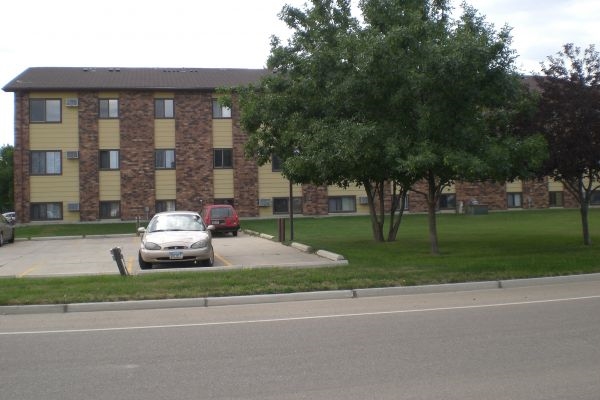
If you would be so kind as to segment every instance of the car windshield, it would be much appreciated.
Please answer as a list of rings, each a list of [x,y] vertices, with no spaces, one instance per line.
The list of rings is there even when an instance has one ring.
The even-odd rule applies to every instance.
[[[197,215],[175,214],[170,215],[160,215],[153,218],[148,227],[148,232],[167,231],[204,231],[205,229],[204,225],[201,219]]]

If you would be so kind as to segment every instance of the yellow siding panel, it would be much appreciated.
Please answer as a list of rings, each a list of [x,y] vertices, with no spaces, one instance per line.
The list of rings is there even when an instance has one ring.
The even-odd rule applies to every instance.
[[[233,169],[214,169],[214,198],[234,198],[234,189],[233,191],[234,184]]]
[[[154,98],[165,99],[174,99],[175,95],[175,93],[173,92],[155,92],[153,96]],[[176,105],[175,106],[176,108]]]
[[[170,148],[175,148],[175,119],[156,119],[155,122],[155,148],[161,149]]]
[[[118,119],[99,119],[99,149],[120,149],[120,127]]]
[[[564,189],[562,182],[554,180],[555,179],[549,178],[548,183],[548,190],[551,191],[563,191]]]
[[[78,107],[66,107],[66,98],[77,98],[77,93],[61,92],[51,92],[47,93],[32,93],[29,98],[62,99],[61,119],[61,123],[34,123],[30,124],[30,150],[78,150],[79,145],[78,130]]]
[[[37,203],[40,202],[62,202],[66,201],[71,202],[78,202],[79,196],[79,183],[78,174],[71,174],[63,173],[63,175],[51,176],[31,176],[30,181],[30,186],[31,202]]]
[[[515,193],[522,192],[522,181],[518,180],[517,181],[511,182],[507,182],[506,185],[506,192],[509,193]]]
[[[233,148],[232,119],[213,119],[213,148]]]
[[[272,172],[271,164],[267,164],[259,168],[258,176],[259,178],[259,198],[285,197],[289,196],[289,181],[283,177],[280,172]],[[296,197],[302,196],[302,189],[301,185],[294,185],[293,190],[293,196]]]
[[[156,183],[156,192],[155,190],[157,200],[172,200],[176,199],[176,170],[157,170],[155,175]]]
[[[99,171],[99,188],[100,192],[99,196],[101,201],[116,201],[120,200],[121,195],[120,186],[120,171]]]

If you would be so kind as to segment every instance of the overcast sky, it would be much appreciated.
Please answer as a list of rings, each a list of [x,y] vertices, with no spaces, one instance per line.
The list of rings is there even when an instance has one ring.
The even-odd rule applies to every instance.
[[[100,2],[53,0],[21,0],[0,2],[0,88],[29,67],[186,67],[261,68],[265,66],[269,51],[270,36],[287,37],[287,29],[277,16],[284,3],[301,6],[306,0],[222,0],[218,1],[196,0],[145,1],[107,0]],[[480,11],[498,29],[506,23],[513,28],[513,48],[518,52],[517,67],[525,73],[539,72],[539,63],[560,50],[563,44],[571,42],[583,48],[595,43],[600,48],[600,0],[469,0],[470,4]],[[14,144],[14,123],[13,94],[0,91],[0,144]]]

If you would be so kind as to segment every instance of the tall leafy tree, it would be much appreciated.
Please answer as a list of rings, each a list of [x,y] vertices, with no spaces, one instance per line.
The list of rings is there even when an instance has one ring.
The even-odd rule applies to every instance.
[[[600,187],[600,57],[594,46],[590,46],[582,52],[580,48],[570,43],[564,45],[562,50],[554,56],[549,56],[546,63],[542,63],[544,76],[536,78],[541,91],[541,97],[539,111],[539,127],[548,142],[549,150],[549,157],[544,166],[542,173],[563,183],[566,190],[575,198],[579,205],[582,225],[583,243],[589,246],[592,242],[589,230],[588,214],[592,196]]]
[[[280,16],[294,32],[287,45],[274,38],[267,66],[275,72],[264,79],[259,86],[240,89],[241,124],[250,134],[246,149],[248,155],[255,157],[259,164],[265,164],[275,154],[283,163],[283,175],[295,182],[321,184],[334,184],[344,187],[354,183],[364,187],[369,201],[374,240],[385,241],[384,229],[386,203],[390,205],[391,220],[387,240],[394,240],[399,226],[405,195],[414,179],[395,165],[397,157],[402,155],[409,142],[398,137],[402,132],[388,120],[379,120],[376,115],[395,114],[379,108],[365,92],[370,88],[368,65],[372,58],[364,58],[369,46],[356,20],[352,17],[348,0],[327,1],[313,0],[312,6],[302,9],[286,6]],[[385,196],[391,191],[391,195],[387,203]]]
[[[425,189],[419,191],[427,200],[431,251],[435,254],[439,252],[437,232],[436,209],[442,189],[457,180],[510,179],[528,174],[544,155],[544,146],[540,138],[527,135],[517,135],[516,116],[523,117],[531,105],[524,87],[513,66],[515,55],[511,47],[510,31],[507,26],[497,32],[470,6],[463,4],[463,13],[456,21],[449,16],[449,1],[440,0],[422,1],[363,0],[361,4],[367,25],[372,37],[385,43],[386,52],[376,59],[380,77],[385,76],[384,85],[376,85],[384,103],[391,103],[387,111],[394,109],[405,125],[404,133],[409,136],[410,145],[414,151],[405,154],[401,162],[403,168],[426,183]]]
[[[14,210],[14,192],[13,162],[13,155],[14,147],[8,144],[0,147],[0,210],[3,212]]]
[[[261,164],[267,162],[273,153],[284,160],[283,175],[296,182],[347,186],[352,183],[364,186],[369,200],[374,239],[384,241],[385,208],[391,204],[388,240],[394,240],[401,220],[406,192],[419,180],[425,179],[428,188],[423,193],[428,199],[432,252],[438,253],[435,209],[441,190],[455,180],[464,178],[505,177],[508,173],[515,174],[513,166],[518,154],[532,156],[523,144],[526,140],[513,136],[509,126],[517,106],[524,105],[522,84],[512,68],[513,56],[507,28],[498,34],[468,5],[460,20],[450,18],[448,0],[362,0],[360,4],[365,23],[360,24],[351,16],[349,0],[311,0],[311,6],[303,9],[285,6],[280,16],[294,32],[287,45],[274,38],[268,64],[273,73],[256,86],[240,90],[241,122],[250,135],[246,150]],[[391,197],[385,201],[391,187]]]

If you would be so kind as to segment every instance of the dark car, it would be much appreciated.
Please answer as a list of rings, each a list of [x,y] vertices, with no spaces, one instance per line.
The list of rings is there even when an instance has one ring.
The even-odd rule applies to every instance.
[[[10,243],[14,242],[15,238],[15,228],[13,224],[8,221],[4,215],[0,215],[0,246],[6,243]]]
[[[215,232],[226,233],[232,233],[233,236],[237,236],[240,226],[239,218],[235,209],[230,205],[207,205],[203,207],[202,217],[206,225],[213,225],[215,228]]]

